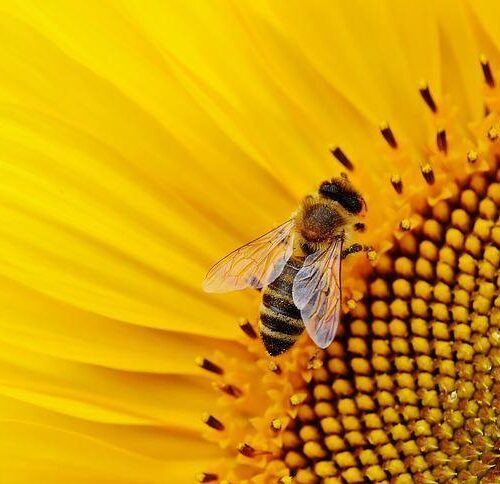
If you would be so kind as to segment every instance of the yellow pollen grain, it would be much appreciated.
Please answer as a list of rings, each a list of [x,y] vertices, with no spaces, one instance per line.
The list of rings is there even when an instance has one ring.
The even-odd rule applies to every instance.
[[[500,134],[500,127],[497,125],[493,125],[495,126],[490,127],[487,133],[488,139],[491,141],[496,141],[498,138]]]
[[[408,219],[403,219],[402,221],[401,219],[400,226],[401,230],[406,231],[410,230],[411,228],[411,221]]]
[[[475,163],[478,159],[478,155],[477,151],[473,150],[471,150],[467,152],[467,161],[470,163]]]
[[[353,299],[348,299],[346,303],[347,307],[351,310],[353,310],[355,309],[357,304],[355,300]]]
[[[297,393],[291,396],[290,398],[290,402],[292,405],[293,406],[297,406],[304,402],[307,398],[307,393],[303,392],[301,393]]]

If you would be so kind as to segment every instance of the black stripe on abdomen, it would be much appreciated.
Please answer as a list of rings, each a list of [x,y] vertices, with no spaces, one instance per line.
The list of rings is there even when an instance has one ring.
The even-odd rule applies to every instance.
[[[271,311],[278,314],[292,318],[297,319],[301,319],[300,312],[293,302],[289,296],[287,297],[281,294],[274,290],[269,288],[263,295],[263,305]]]
[[[292,287],[295,276],[301,266],[301,261],[291,259],[285,266],[284,270],[276,280],[270,285],[264,289],[261,309],[259,326],[261,337],[268,353],[272,356],[278,355],[289,349],[295,342],[303,331],[304,327],[298,308],[294,304],[292,298]]]

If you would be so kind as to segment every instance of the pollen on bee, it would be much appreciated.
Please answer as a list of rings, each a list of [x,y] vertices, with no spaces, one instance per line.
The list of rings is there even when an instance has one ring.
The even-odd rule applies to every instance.
[[[401,194],[403,190],[403,185],[401,177],[399,174],[393,174],[390,179],[391,183],[391,184],[396,192],[396,193]]]
[[[341,147],[336,147],[330,150],[333,156],[346,168],[350,171],[354,171],[354,166],[352,162],[351,161],[340,148]]]
[[[487,85],[491,88],[495,87],[495,82],[491,69],[489,62],[486,57],[485,55],[481,55],[480,58],[481,67],[483,72],[484,79]]]
[[[420,86],[419,91],[424,101],[434,114],[435,113],[437,112],[437,105],[436,105],[431,93],[430,89],[427,83],[423,82],[422,82]]]
[[[387,123],[383,123],[380,127],[380,131],[385,140],[389,145],[391,148],[395,149],[399,146],[398,145],[392,130],[388,124]]]
[[[371,250],[367,252],[367,256],[368,260],[372,262],[376,260],[377,258],[377,252],[375,250]]]

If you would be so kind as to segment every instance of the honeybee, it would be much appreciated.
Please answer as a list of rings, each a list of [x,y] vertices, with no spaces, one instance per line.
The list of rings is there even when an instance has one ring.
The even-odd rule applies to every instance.
[[[224,292],[248,288],[263,289],[260,311],[259,330],[264,345],[269,355],[276,356],[288,350],[296,341],[305,329],[318,347],[327,348],[335,337],[341,314],[341,261],[350,254],[371,248],[360,244],[348,245],[353,231],[363,231],[366,225],[359,219],[365,215],[367,207],[363,197],[353,186],[346,175],[338,177],[323,182],[315,193],[304,198],[289,220],[260,237],[232,252],[211,268],[204,281],[203,287],[206,292]]]

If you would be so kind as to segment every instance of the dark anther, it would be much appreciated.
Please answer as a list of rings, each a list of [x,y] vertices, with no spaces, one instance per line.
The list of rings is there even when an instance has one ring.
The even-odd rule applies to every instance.
[[[389,125],[385,124],[385,125],[381,126],[380,130],[382,135],[391,148],[396,149],[398,145],[393,133]]]
[[[360,244],[356,243],[347,248],[342,251],[342,258],[346,258],[348,255],[359,252],[363,250],[363,246]]]
[[[364,232],[366,229],[366,225],[362,222],[358,222],[354,224],[353,229],[358,232]]]
[[[239,323],[240,329],[249,337],[253,339],[257,339],[257,334],[249,321],[245,319],[241,319]]]
[[[440,129],[437,133],[436,139],[436,143],[439,150],[444,153],[446,154],[448,149],[447,139],[446,135],[446,131],[444,129]]]
[[[216,374],[221,375],[224,373],[224,370],[220,367],[208,359],[207,358],[203,358],[199,357],[201,358],[196,358],[196,363],[199,367]]]
[[[400,223],[400,229],[403,231],[409,231],[411,228],[411,221],[408,219],[402,219]]]
[[[403,186],[401,177],[397,174],[391,176],[391,180],[390,180],[393,187],[396,192],[396,193],[401,194],[403,190]]]
[[[234,385],[230,384],[219,383],[215,383],[215,387],[221,391],[235,398],[240,398],[243,394],[243,393],[239,388]]]
[[[354,171],[354,166],[347,156],[344,153],[339,147],[335,147],[337,148],[331,149],[331,151],[332,155],[346,168],[350,171]]]
[[[467,154],[467,161],[472,164],[476,162],[478,158],[478,153],[474,150],[470,150]]]
[[[248,444],[244,443],[243,443],[238,446],[238,451],[243,455],[251,458],[255,456],[256,454],[256,450]]]
[[[437,107],[435,103],[429,88],[428,85],[423,85],[419,90],[420,93],[423,99],[432,112],[435,113],[437,112]]]
[[[215,474],[211,473],[207,473],[203,472],[204,473],[200,473],[197,477],[198,482],[201,483],[208,483],[216,481],[218,478],[219,477]]]
[[[276,374],[281,374],[281,369],[279,365],[273,361],[270,361],[269,364],[269,370]]]
[[[222,431],[226,428],[225,427],[222,422],[221,422],[213,416],[209,414],[204,414],[202,418],[203,422],[210,427],[218,431]]]
[[[481,56],[480,61],[483,73],[484,79],[488,86],[492,88],[495,86],[495,82],[491,69],[490,65],[488,61],[485,56]]]
[[[268,451],[258,450],[246,443],[242,443],[238,445],[238,451],[243,455],[250,458],[261,455],[271,453]]]
[[[429,163],[424,163],[426,164],[421,165],[421,172],[425,180],[429,185],[433,185],[435,181],[434,173],[432,167]]]
[[[270,427],[273,432],[279,432],[282,428],[282,423],[280,419],[274,419],[271,423]]]
[[[488,130],[487,135],[489,140],[492,141],[492,142],[497,140],[499,136],[500,132],[500,126],[496,125],[494,125]]]

